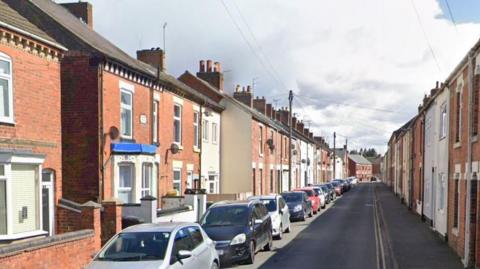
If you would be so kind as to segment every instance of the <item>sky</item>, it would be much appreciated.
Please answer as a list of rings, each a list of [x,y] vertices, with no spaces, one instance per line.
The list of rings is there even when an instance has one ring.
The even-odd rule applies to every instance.
[[[166,46],[167,72],[178,77],[186,70],[197,73],[199,59],[220,61],[225,72],[225,90],[232,93],[236,83],[244,86],[254,84],[254,95],[266,98],[277,107],[288,106],[288,90],[294,91],[294,112],[298,118],[305,121],[316,134],[324,136],[332,145],[333,132],[337,132],[337,145],[342,145],[348,140],[349,149],[373,147],[383,153],[391,133],[415,115],[424,94],[434,87],[436,81],[444,81],[457,64],[480,37],[480,0],[448,0],[453,20],[447,8],[446,0],[294,0],[161,0],[88,0],[94,6],[94,29],[134,57],[137,49],[163,47],[163,26],[166,21]],[[57,0],[57,2],[72,2],[67,0]]]

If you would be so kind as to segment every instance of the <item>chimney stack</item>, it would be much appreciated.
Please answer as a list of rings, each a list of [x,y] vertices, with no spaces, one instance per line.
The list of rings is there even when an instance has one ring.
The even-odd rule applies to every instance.
[[[201,59],[200,64],[200,69],[198,73],[197,71],[197,77],[207,82],[212,86],[217,89],[221,92],[223,92],[224,88],[224,77],[222,71],[221,65],[219,62],[215,62],[213,66],[212,65],[212,60],[208,60],[206,61],[207,65],[205,70],[205,61]]]
[[[251,108],[252,108],[253,104],[253,99],[252,94],[249,90],[249,86],[250,87],[249,85],[246,91],[244,86],[241,91],[239,85],[237,85],[236,89],[233,95],[234,98],[238,101],[246,105]]]
[[[274,119],[275,118],[274,113],[275,115],[274,109],[272,105],[272,104],[267,103],[266,106],[266,116],[271,119]]]
[[[160,71],[164,72],[166,67],[165,64],[165,55],[163,50],[159,48],[154,48],[150,49],[146,49],[137,51],[137,59],[156,68]]]
[[[83,22],[91,29],[93,29],[93,7],[90,3],[86,2],[82,2],[78,1],[78,2],[69,3],[65,3],[59,4],[65,8],[72,14]]]
[[[266,105],[266,101],[264,97],[260,98],[256,97],[253,101],[253,107],[258,111],[264,115],[268,114],[267,113]]]
[[[299,121],[298,121],[296,126],[296,130],[301,133],[303,133],[304,127],[304,126],[303,122]]]

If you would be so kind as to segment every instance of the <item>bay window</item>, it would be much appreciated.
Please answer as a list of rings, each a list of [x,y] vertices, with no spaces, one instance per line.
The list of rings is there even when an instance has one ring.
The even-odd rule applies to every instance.
[[[144,163],[146,164],[143,164],[141,193],[141,197],[144,197],[148,195],[152,195],[152,189],[153,169],[153,165],[149,163]]]
[[[122,200],[125,203],[133,203],[133,197],[132,193],[134,178],[135,168],[133,164],[129,163],[122,163],[120,164],[119,165],[119,179],[118,198]]]

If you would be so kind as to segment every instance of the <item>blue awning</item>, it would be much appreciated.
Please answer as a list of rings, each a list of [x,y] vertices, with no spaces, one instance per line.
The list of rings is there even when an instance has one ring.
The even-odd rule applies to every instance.
[[[156,154],[157,148],[157,146],[153,145],[144,144],[130,143],[112,143],[111,146],[111,150],[113,153],[134,154],[152,154],[152,155]]]

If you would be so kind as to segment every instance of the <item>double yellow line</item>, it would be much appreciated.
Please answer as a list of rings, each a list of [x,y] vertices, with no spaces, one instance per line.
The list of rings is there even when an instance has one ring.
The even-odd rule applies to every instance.
[[[374,186],[373,205],[374,230],[375,231],[376,253],[377,269],[387,269],[386,264],[385,251],[384,249],[382,229],[381,228],[378,209],[378,201],[376,189],[376,186]]]

